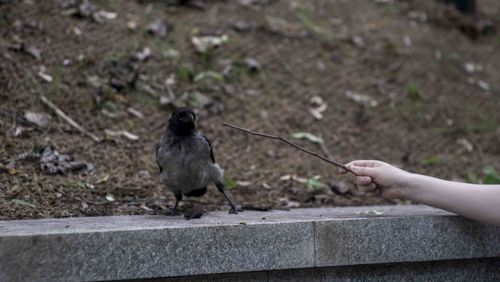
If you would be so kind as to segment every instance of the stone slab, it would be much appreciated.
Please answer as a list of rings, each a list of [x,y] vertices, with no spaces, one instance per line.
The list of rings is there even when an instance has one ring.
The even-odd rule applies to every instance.
[[[229,215],[224,212],[209,213],[200,219],[187,221],[180,217],[154,216],[121,216],[28,220],[0,221],[0,281],[59,281],[114,280],[184,276],[263,271],[321,266],[352,265],[398,261],[454,259],[489,256],[500,256],[499,228],[475,223],[444,211],[422,206],[379,206],[363,207],[327,208],[264,212],[247,211],[236,215]],[[447,236],[451,231],[455,236]]]
[[[476,258],[500,257],[500,227],[490,226],[479,223],[460,217],[434,216],[416,216],[411,217],[364,219],[321,221],[315,222],[316,248],[316,266],[371,264],[378,264],[382,263]]]
[[[245,282],[268,281],[272,282],[276,281],[299,282],[305,281],[314,282],[332,281],[369,282],[411,281],[418,282],[431,282],[452,281],[456,282],[487,281],[500,281],[500,258],[494,258],[492,259],[474,259],[439,261],[382,264],[324,267],[300,269],[293,269],[258,272],[205,275],[186,277],[145,279],[130,281],[126,282],[173,282],[188,281],[192,282],[213,281],[218,281],[227,282],[234,281]]]

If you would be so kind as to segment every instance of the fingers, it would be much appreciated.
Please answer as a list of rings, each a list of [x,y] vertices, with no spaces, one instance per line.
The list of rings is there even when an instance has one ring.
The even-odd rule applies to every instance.
[[[381,194],[380,189],[376,189],[376,190],[369,192],[365,192],[364,194],[369,197],[373,197],[380,196]]]
[[[381,163],[380,161],[372,160],[356,160],[351,162],[345,165],[347,166],[354,165],[354,166],[363,167],[374,167]]]
[[[355,183],[358,185],[367,185],[372,183],[372,178],[368,176],[357,176],[355,179]]]
[[[355,160],[345,165],[346,168],[353,171],[356,175],[363,175],[374,176],[375,170],[375,168],[383,164],[382,162],[373,160]],[[340,168],[339,170],[338,168],[338,174],[344,174],[349,172],[345,169]]]
[[[380,189],[378,189],[377,185],[373,182],[371,177],[367,176],[357,176],[355,180],[355,182],[359,191],[364,193],[367,196],[378,196],[380,193]]]
[[[376,184],[372,183],[365,185],[358,185],[357,187],[359,191],[367,193],[365,192],[371,192],[376,190],[377,188]]]
[[[351,165],[347,165],[347,169],[348,168],[353,171],[356,175],[361,176],[367,176],[373,178],[375,178],[376,174],[376,168],[372,167],[364,166],[360,166],[353,164],[349,164]]]

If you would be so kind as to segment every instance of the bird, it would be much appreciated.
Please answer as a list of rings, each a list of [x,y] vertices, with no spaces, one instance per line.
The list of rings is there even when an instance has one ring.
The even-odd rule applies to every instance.
[[[202,197],[207,191],[208,184],[214,184],[228,202],[230,207],[229,214],[236,214],[237,210],[235,205],[230,199],[225,189],[223,181],[224,170],[220,166],[215,160],[212,145],[208,138],[201,132],[196,129],[196,115],[192,109],[188,107],[180,107],[173,112],[169,120],[165,132],[156,148],[156,160],[159,168],[160,180],[166,187],[170,191],[175,195],[176,201],[172,211],[174,215],[179,215],[178,206],[184,195],[187,196]]]

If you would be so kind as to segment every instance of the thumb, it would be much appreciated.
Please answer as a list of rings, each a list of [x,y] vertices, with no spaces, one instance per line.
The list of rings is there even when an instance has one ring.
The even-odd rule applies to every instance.
[[[377,172],[376,168],[372,167],[360,166],[358,166],[354,164],[349,164],[347,167],[357,174],[357,175],[368,176],[375,178],[377,174]]]

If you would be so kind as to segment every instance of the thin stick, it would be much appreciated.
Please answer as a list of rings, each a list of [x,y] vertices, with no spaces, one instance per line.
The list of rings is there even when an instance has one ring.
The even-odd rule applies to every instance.
[[[41,95],[40,98],[43,103],[50,108],[60,117],[82,133],[87,136],[91,138],[95,141],[97,142],[101,142],[103,140],[102,139],[91,133],[86,130],[77,123],[71,118],[68,116],[61,110],[43,95]]]
[[[353,175],[357,175],[354,172],[345,166],[329,159],[322,156],[314,152],[308,150],[302,147],[295,144],[294,143],[283,138],[278,136],[263,133],[259,133],[246,129],[233,125],[227,123],[223,123],[223,126],[229,127],[235,129],[248,133],[252,135],[264,137],[272,139],[281,141],[299,150],[314,156],[328,163],[343,169],[353,174]]]

